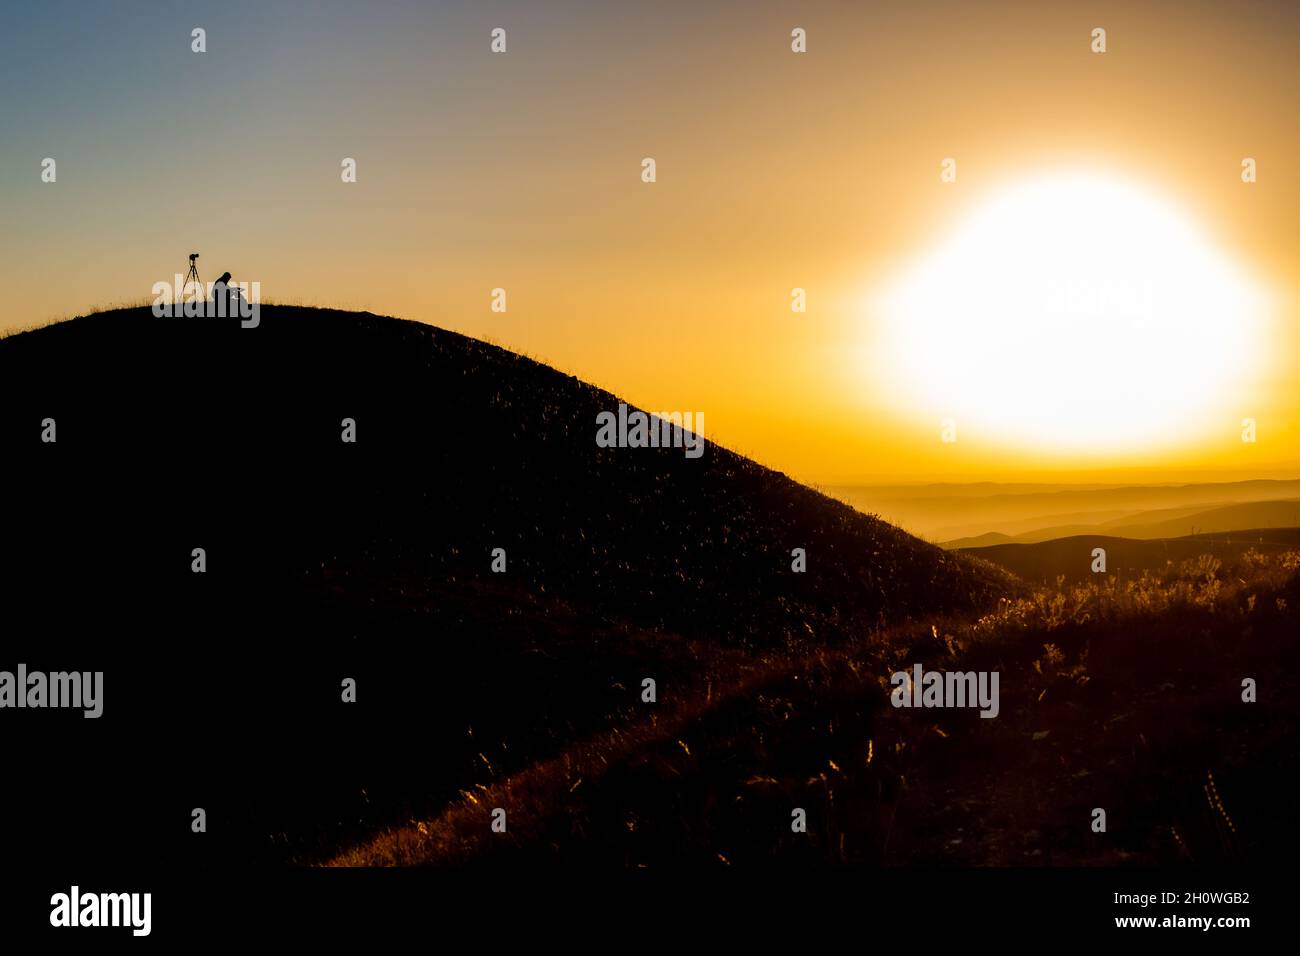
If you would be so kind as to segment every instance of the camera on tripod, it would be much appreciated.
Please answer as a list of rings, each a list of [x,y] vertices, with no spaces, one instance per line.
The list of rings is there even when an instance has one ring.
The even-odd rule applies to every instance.
[[[197,270],[196,261],[199,257],[198,252],[189,254],[189,270],[181,287],[182,297],[192,281],[195,286],[197,291],[201,295],[203,292],[203,287]]]

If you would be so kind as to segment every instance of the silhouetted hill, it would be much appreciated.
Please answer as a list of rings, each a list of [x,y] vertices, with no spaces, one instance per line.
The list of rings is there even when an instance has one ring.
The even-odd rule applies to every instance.
[[[516,770],[640,707],[641,681],[656,678],[661,700],[685,693],[700,665],[852,639],[913,616],[981,608],[1007,588],[1001,570],[933,547],[711,443],[697,461],[677,449],[601,449],[595,443],[597,412],[617,409],[615,396],[517,354],[428,325],[364,314],[265,305],[256,330],[229,320],[157,319],[145,308],[100,313],[0,340],[0,419],[8,508],[2,566],[19,646],[31,665],[105,670],[108,702],[103,726],[129,740],[135,728],[165,723],[175,735],[131,792],[102,813],[116,823],[93,834],[33,832],[32,840],[103,843],[116,851],[187,828],[189,807],[208,808],[214,855],[275,859],[320,853],[386,822],[439,805],[482,773]],[[72,814],[81,774],[121,772],[111,750],[88,752],[76,766],[53,760],[51,739],[29,734],[10,757],[47,776],[27,811],[54,814],[47,793],[64,793]],[[358,680],[357,704],[340,703],[342,679]],[[807,549],[808,572],[791,573],[791,549]],[[506,549],[506,573],[490,572],[492,549]],[[207,573],[190,570],[194,548],[206,549]],[[356,420],[356,444],[340,441],[344,418]],[[56,443],[41,441],[46,418],[55,421]]]

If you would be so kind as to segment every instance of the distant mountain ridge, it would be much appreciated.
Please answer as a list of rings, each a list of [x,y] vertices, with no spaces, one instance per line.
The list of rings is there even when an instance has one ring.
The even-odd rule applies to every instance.
[[[1248,551],[1268,553],[1300,549],[1300,527],[1235,530],[1170,538],[1142,539],[1096,534],[1065,536],[1034,543],[999,543],[963,549],[964,553],[995,563],[1030,582],[1049,583],[1060,577],[1071,583],[1100,580],[1093,569],[1094,549],[1103,549],[1106,554],[1106,577],[1111,578],[1135,578],[1147,573],[1158,573],[1173,565],[1209,554],[1226,562],[1235,560]]]
[[[1129,525],[1151,523],[1235,505],[1300,500],[1300,478],[1288,478],[1182,484],[1054,487],[1022,486],[977,483],[970,485],[870,486],[830,486],[826,490],[859,509],[875,514],[916,535],[951,546],[967,546],[968,540],[995,533],[1015,538],[1041,531],[1048,537],[1093,531],[1111,521]]]
[[[1106,521],[1046,527],[1016,535],[994,533],[944,542],[942,546],[954,550],[1008,543],[1035,543],[1074,535],[1105,534],[1145,540],[1181,537],[1206,533],[1221,533],[1259,529],[1300,527],[1300,499],[1241,503],[1218,507],[1202,507],[1163,509],[1138,513]]]

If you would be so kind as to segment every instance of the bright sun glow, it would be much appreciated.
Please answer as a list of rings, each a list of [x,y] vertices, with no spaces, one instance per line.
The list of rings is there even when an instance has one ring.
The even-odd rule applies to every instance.
[[[1258,368],[1261,359],[1264,294],[1178,210],[1148,190],[1111,179],[1085,175],[1056,175],[1018,186],[982,204],[876,300],[877,371],[899,402],[930,422],[952,417],[960,431],[1014,444],[1088,451],[1185,441],[1207,431],[1235,429],[1246,413],[1236,403],[1237,390]]]

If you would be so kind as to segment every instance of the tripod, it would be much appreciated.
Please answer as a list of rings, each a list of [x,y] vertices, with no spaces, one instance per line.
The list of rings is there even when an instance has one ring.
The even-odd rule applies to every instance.
[[[198,292],[201,295],[203,291],[203,286],[197,270],[196,261],[200,254],[195,253],[189,256],[189,270],[182,285],[180,292],[182,299],[186,289],[192,280],[195,285]]]

